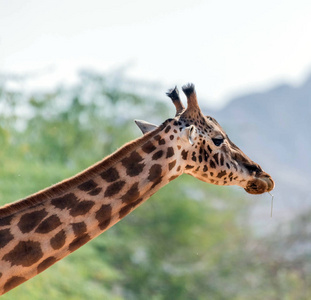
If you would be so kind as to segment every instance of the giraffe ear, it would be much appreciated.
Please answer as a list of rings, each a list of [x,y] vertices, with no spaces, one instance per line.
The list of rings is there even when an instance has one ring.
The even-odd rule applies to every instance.
[[[186,127],[182,130],[181,135],[182,139],[186,140],[187,141],[192,145],[194,144],[194,139],[196,132],[196,127],[193,125],[189,125],[191,126]]]
[[[158,126],[142,120],[134,120],[135,122],[142,132],[144,134],[148,132],[152,131],[157,128],[158,128]]]

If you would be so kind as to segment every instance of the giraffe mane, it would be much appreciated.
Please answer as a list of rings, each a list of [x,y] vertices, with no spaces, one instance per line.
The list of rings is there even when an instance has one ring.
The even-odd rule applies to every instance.
[[[133,151],[147,142],[151,138],[157,134],[166,127],[167,123],[173,119],[168,119],[163,123],[156,129],[138,138],[133,141],[129,142],[124,145],[119,149],[110,155],[81,172],[68,179],[62,181],[58,183],[40,191],[30,196],[12,203],[5,205],[0,208],[0,217],[7,217],[16,212],[33,206],[39,205],[45,201],[53,197],[56,197],[68,190],[72,189],[81,184],[87,179],[107,170],[108,169],[130,152]]]

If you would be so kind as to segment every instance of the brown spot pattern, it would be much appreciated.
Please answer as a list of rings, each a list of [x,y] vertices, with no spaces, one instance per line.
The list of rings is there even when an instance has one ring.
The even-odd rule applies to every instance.
[[[140,204],[143,200],[143,198],[140,198],[134,202],[130,203],[125,206],[120,210],[119,215],[120,219],[124,217],[135,207]]]
[[[50,241],[50,243],[53,249],[56,250],[62,248],[65,243],[66,239],[66,235],[64,231],[65,230],[62,230],[56,234]]]
[[[37,268],[37,272],[40,273],[45,270],[58,261],[58,259],[55,259],[57,258],[50,256],[52,257],[49,257],[40,263]]]
[[[89,191],[97,187],[97,185],[93,180],[89,180],[78,186],[79,189],[83,191]]]
[[[173,147],[168,147],[167,152],[166,158],[170,158],[171,157],[174,155],[174,151]]]
[[[170,131],[171,127],[172,126],[168,125],[165,130],[165,133],[168,133]]]
[[[99,187],[97,188],[96,188],[88,192],[89,195],[94,196],[98,195],[102,190],[103,189]]]
[[[192,154],[192,159],[195,163],[197,159],[196,157],[196,153],[194,151]]]
[[[188,153],[189,152],[184,150],[181,152],[182,158],[182,159],[187,160]]]
[[[121,197],[122,202],[127,203],[129,203],[139,198],[140,194],[138,188],[138,183],[134,183],[131,188]]]
[[[162,157],[163,153],[163,150],[161,150],[157,151],[157,152],[153,154],[152,159],[152,160],[156,160]]]
[[[215,161],[210,160],[210,167],[212,168],[216,168],[216,166],[214,162]]]
[[[26,281],[27,279],[23,277],[18,276],[14,276],[12,277],[5,283],[4,288],[4,293],[5,293],[19,285]]]
[[[77,223],[73,223],[71,224],[74,232],[75,236],[77,236],[81,235],[87,231],[87,227],[85,223],[83,222],[79,222]]]
[[[219,164],[219,157],[218,159],[219,154],[217,153],[212,157],[214,158],[217,165]]]
[[[41,209],[43,210],[36,211],[22,215],[17,225],[22,233],[27,233],[34,229],[48,214],[45,209]]]
[[[63,209],[67,208],[68,209],[73,206],[78,202],[78,199],[72,192],[61,197],[52,199],[51,204],[55,206],[56,208]]]
[[[156,179],[151,187],[151,189],[155,188],[156,186],[162,182],[162,178],[163,178],[161,175],[160,177]]]
[[[145,163],[141,163],[141,161],[144,159],[135,151],[133,151],[130,155],[129,157],[125,158],[121,161],[122,165],[126,168],[126,171],[127,175],[132,176],[130,177],[136,176],[141,173],[145,165]]]
[[[101,178],[108,182],[113,182],[119,179],[120,177],[118,171],[114,168],[112,167],[108,169],[100,174]]]
[[[223,171],[219,172],[220,173],[216,176],[219,178],[221,178],[227,174],[226,171]]]
[[[91,239],[89,235],[87,234],[83,234],[85,235],[80,236],[75,239],[70,243],[68,248],[70,252],[72,252],[76,250],[82,246],[86,243]]]
[[[39,242],[32,241],[28,240],[29,241],[20,241],[10,252],[3,256],[3,260],[7,261],[11,263],[11,265],[21,265],[25,267],[28,267],[32,265],[41,259],[43,255]]]
[[[203,157],[206,163],[208,160],[209,156],[208,152],[204,149],[203,150]]]
[[[156,148],[151,141],[149,141],[142,146],[142,150],[146,153],[149,154],[155,150],[156,150]]]
[[[49,232],[55,229],[56,228],[61,225],[61,222],[58,216],[56,215],[52,215],[43,221],[37,228],[35,232],[38,233],[44,234]]]
[[[77,205],[76,205],[70,209],[70,215],[74,217],[78,216],[79,215],[84,215],[89,212],[89,210],[93,207],[95,203],[92,201],[86,200],[85,200],[78,202]]]
[[[195,167],[191,165],[186,165],[185,169],[191,169]]]
[[[161,138],[161,136],[159,135],[157,135],[153,138],[156,140],[157,140],[159,145],[164,145],[165,143],[165,139]]]
[[[106,204],[102,205],[100,209],[97,211],[95,216],[99,223],[99,227],[102,231],[103,230],[108,226],[110,222],[112,209],[110,204],[104,205]]]
[[[120,192],[124,185],[125,185],[125,181],[120,181],[122,180],[115,182],[108,186],[104,194],[104,197],[110,197]]]
[[[162,166],[160,164],[156,164],[154,165],[150,168],[149,173],[148,180],[150,181],[154,181],[160,177],[162,172]]]
[[[158,141],[159,145],[164,145],[166,143],[165,140],[166,139],[161,139]]]
[[[13,216],[9,216],[7,217],[1,218],[0,221],[0,226],[5,226],[10,225],[10,223],[12,219]]]
[[[7,245],[12,239],[13,241],[13,236],[10,231],[10,229],[2,229],[4,230],[0,230],[0,249]]]
[[[171,181],[177,178],[179,176],[177,175],[173,175],[175,176],[171,176],[169,179],[169,181]]]
[[[173,169],[173,168],[176,164],[176,160],[175,160],[169,163],[169,170]]]

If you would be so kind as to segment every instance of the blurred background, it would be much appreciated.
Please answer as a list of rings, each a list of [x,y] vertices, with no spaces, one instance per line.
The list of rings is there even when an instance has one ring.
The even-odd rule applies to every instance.
[[[239,187],[219,187],[203,183],[184,175],[170,183],[114,227],[41,274],[8,293],[3,299],[292,299],[310,299],[311,291],[311,154],[311,40],[311,1],[272,1],[213,1],[150,1],[100,0],[76,1],[0,0],[0,205],[12,202],[75,174],[106,156],[128,141],[141,136],[132,119],[143,119],[158,124],[173,116],[175,110],[164,92],[169,88],[189,82],[195,83],[202,110],[217,119],[237,145],[276,180],[271,218],[271,195],[250,196]]]

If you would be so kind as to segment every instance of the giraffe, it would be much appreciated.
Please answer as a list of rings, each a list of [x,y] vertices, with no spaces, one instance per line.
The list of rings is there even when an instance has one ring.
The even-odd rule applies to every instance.
[[[143,121],[135,121],[143,133],[142,136],[126,144],[114,153],[75,176],[21,200],[0,208],[0,294],[4,294],[18,285],[35,276],[100,234],[118,222],[162,187],[184,173],[189,174],[205,182],[220,185],[239,185],[252,195],[271,191],[274,187],[274,182],[269,174],[265,173],[260,166],[248,158],[229,138],[214,118],[203,115],[198,103],[194,84],[187,84],[181,88],[187,97],[187,109],[183,105],[176,87],[168,91],[167,95],[170,97],[176,109],[175,117],[168,119],[159,126]]]

